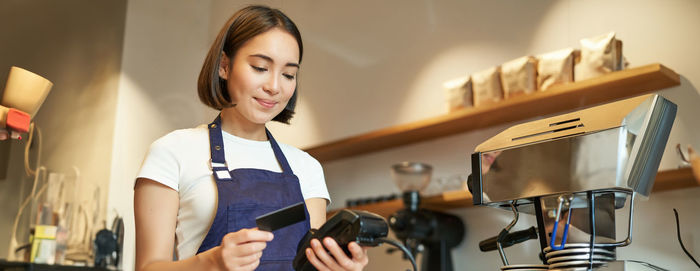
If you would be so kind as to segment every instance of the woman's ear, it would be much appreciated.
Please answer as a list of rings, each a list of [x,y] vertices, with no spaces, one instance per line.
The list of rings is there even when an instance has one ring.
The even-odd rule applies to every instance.
[[[230,66],[230,60],[226,55],[226,54],[222,52],[222,54],[220,60],[218,72],[219,73],[219,77],[225,80],[227,80],[228,73]]]

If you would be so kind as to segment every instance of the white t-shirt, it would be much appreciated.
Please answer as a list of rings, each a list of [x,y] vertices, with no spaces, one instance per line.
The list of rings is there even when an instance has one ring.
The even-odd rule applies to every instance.
[[[153,142],[138,174],[138,178],[147,178],[163,184],[179,192],[179,208],[177,216],[176,232],[177,254],[179,259],[184,259],[195,255],[205,236],[216,214],[217,205],[215,180],[209,167],[210,154],[209,135],[206,124],[196,128],[177,130],[170,133]],[[269,141],[255,141],[242,138],[223,132],[225,155],[229,170],[240,168],[255,168],[278,172],[282,172]],[[323,198],[330,201],[321,165],[318,161],[307,153],[291,146],[278,142],[294,174],[299,178],[301,190],[304,199],[315,198]]]

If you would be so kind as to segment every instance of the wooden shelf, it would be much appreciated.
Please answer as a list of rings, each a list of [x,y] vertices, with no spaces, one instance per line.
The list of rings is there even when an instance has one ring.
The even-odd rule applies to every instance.
[[[693,175],[691,168],[682,168],[680,169],[662,171],[657,174],[652,191],[657,192],[698,187],[700,187],[700,180],[696,180]],[[467,191],[463,190],[457,191],[449,191],[439,195],[423,198],[421,207],[432,210],[443,211],[451,209],[471,207],[473,206],[472,194]],[[399,210],[404,208],[403,204],[401,199],[394,199],[394,200],[371,204],[349,207],[348,209],[366,210],[381,215],[385,218]],[[328,218],[338,210],[332,210],[327,213]]]
[[[658,63],[614,72],[595,78],[558,86],[546,91],[515,97],[490,106],[467,108],[445,115],[435,117],[416,122],[391,127],[308,148],[304,150],[322,162],[329,161],[372,152],[468,131],[520,120],[562,112],[569,111],[672,87],[680,84],[680,76],[670,69]]]
[[[677,169],[662,171],[657,174],[652,191],[657,192],[680,189],[691,188],[700,186],[700,180],[696,180],[690,167]]]

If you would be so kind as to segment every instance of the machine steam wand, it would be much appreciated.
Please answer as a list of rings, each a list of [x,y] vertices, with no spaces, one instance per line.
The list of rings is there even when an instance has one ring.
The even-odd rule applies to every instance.
[[[496,243],[499,253],[499,254],[504,265],[505,266],[509,265],[507,258],[504,252],[502,243],[506,237],[509,233],[510,230],[515,226],[519,219],[519,214],[516,207],[515,208],[514,201],[510,203],[511,210],[512,210],[514,214],[514,218],[512,222],[501,231],[498,236]]]

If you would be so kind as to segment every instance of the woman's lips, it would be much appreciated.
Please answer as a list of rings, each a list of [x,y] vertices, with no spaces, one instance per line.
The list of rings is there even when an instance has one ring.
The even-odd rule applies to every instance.
[[[274,107],[274,106],[278,103],[274,101],[257,98],[254,99],[262,106],[269,109]]]

